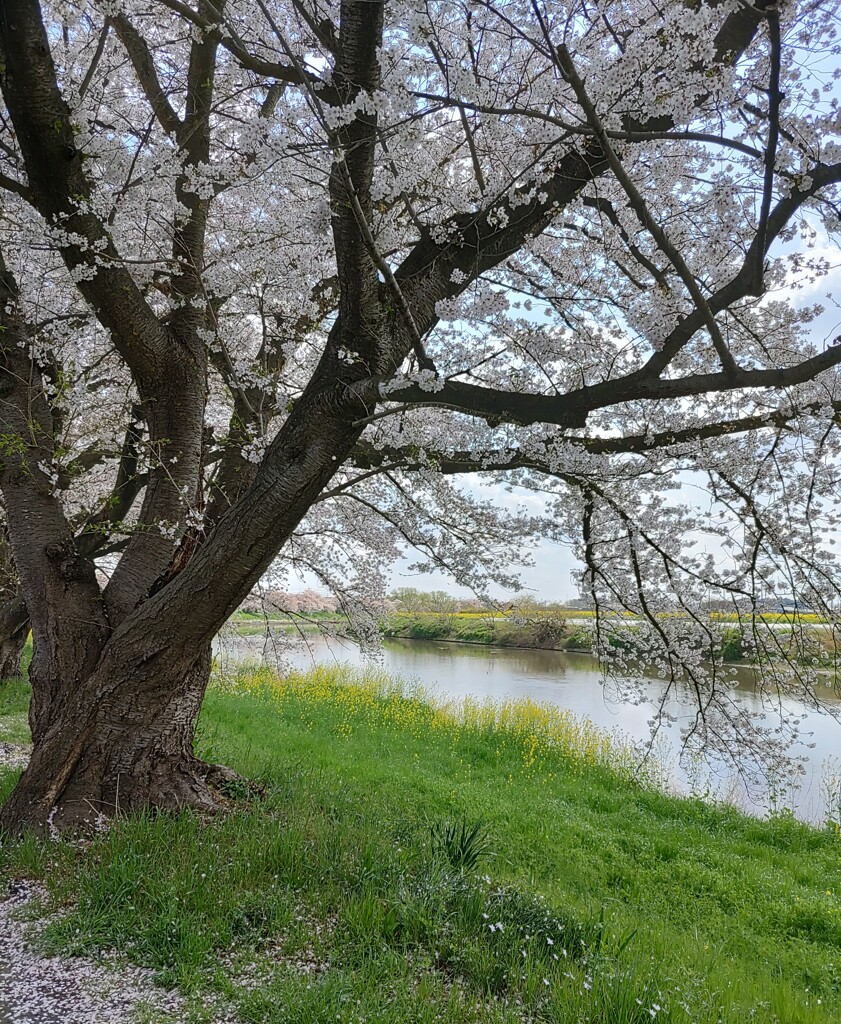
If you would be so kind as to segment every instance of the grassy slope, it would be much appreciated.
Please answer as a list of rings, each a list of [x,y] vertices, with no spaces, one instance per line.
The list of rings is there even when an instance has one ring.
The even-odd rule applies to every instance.
[[[385,636],[413,639],[444,640],[468,643],[529,648],[562,649],[568,646],[571,634],[562,617],[552,616],[538,617],[530,621],[515,621],[502,618],[454,615],[440,615],[419,614],[415,615],[391,615],[382,627]],[[591,641],[587,635],[585,641],[588,648]],[[581,636],[576,632],[580,645]]]
[[[22,680],[11,680],[9,681],[0,681],[0,742],[19,744],[28,742],[30,738],[27,713],[29,697],[29,684]]]
[[[58,901],[78,900],[78,910],[52,932],[55,943],[78,950],[117,945],[194,993],[211,987],[235,999],[245,1020],[279,1022],[520,1021],[531,1015],[555,1024],[742,1021],[827,1022],[841,1020],[841,840],[833,830],[815,831],[786,818],[762,823],[700,803],[666,797],[626,779],[622,756],[565,716],[547,716],[535,708],[508,709],[502,727],[476,708],[460,723],[417,700],[378,694],[371,684],[341,686],[338,674],[322,671],[281,688],[256,675],[240,691],[210,690],[203,713],[198,744],[202,753],[266,782],[265,802],[205,825],[192,818],[125,821],[87,848],[25,841],[2,852],[7,872],[44,876]],[[475,869],[457,871],[457,844],[431,839],[434,823],[483,818],[494,855]],[[6,710],[23,710],[21,692]],[[0,775],[0,798],[13,781]],[[604,766],[613,757],[619,773]]]

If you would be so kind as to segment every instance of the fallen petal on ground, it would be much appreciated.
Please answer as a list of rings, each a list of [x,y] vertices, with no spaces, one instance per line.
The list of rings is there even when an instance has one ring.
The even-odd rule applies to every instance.
[[[47,922],[27,920],[32,904],[45,898],[45,890],[30,883],[16,883],[9,898],[0,903],[0,1024],[132,1024],[140,1019],[177,1023],[186,1020],[186,1008],[181,995],[155,985],[153,973],[113,958],[95,961],[81,957],[47,956],[37,950],[37,936]]]

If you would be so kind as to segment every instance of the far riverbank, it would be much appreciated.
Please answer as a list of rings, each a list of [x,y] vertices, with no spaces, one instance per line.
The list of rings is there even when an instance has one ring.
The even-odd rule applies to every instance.
[[[594,614],[580,613],[574,616],[555,613],[532,616],[516,615],[479,615],[415,613],[389,615],[381,624],[383,637],[469,644],[488,646],[593,653]],[[706,656],[729,664],[750,666],[763,662],[785,660],[835,675],[841,656],[834,631],[813,616],[793,618],[776,615],[740,621],[727,617],[711,623],[711,644]],[[625,617],[618,620],[608,615],[605,621],[611,646],[633,653],[636,636],[644,631],[643,621]],[[611,630],[611,624],[621,623],[621,629]]]
[[[512,608],[506,610],[393,612],[383,615],[378,624],[383,638],[431,641],[506,648],[593,653],[593,634],[596,618],[594,611],[561,608],[526,611]],[[741,617],[719,613],[709,619],[710,647],[706,656],[733,665],[754,665],[761,662],[786,660],[835,676],[841,655],[836,632],[830,623],[810,613],[770,613]],[[243,636],[279,629],[301,634],[324,630],[332,634],[354,637],[354,630],[346,616],[338,610],[269,615],[243,610],[235,614],[230,623]],[[644,639],[645,622],[626,613],[605,612],[601,628],[607,632],[609,645],[633,654],[637,635]]]

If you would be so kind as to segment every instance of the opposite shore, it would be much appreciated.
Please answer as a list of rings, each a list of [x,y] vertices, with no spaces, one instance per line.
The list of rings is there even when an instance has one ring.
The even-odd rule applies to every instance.
[[[534,615],[512,614],[478,614],[394,613],[383,617],[378,624],[384,638],[434,641],[479,646],[562,651],[593,654],[594,614],[578,611],[571,614],[555,613]],[[784,656],[793,663],[807,666],[823,674],[836,672],[840,657],[835,631],[812,616],[791,617],[775,615],[741,620],[725,617],[711,623],[711,642],[706,657],[737,665],[750,665]],[[236,630],[243,633],[271,628],[291,628],[300,631],[336,626],[353,635],[345,617],[334,612],[281,618],[255,614],[238,614],[230,621]],[[608,615],[607,643],[633,654],[637,637],[644,635],[644,625],[638,620],[624,616]]]

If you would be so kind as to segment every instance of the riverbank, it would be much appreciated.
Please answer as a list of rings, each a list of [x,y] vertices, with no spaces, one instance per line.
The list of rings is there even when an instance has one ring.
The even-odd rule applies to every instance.
[[[45,934],[52,948],[86,954],[115,949],[179,989],[197,1022],[209,992],[231,1003],[243,1021],[446,1024],[607,1021],[611,1024],[779,1022],[786,1024],[828,1024],[841,1016],[841,839],[836,828],[812,829],[784,816],[764,822],[697,801],[672,798],[633,774],[633,752],[570,715],[528,703],[440,708],[373,675],[326,668],[280,680],[266,671],[243,670],[211,687],[203,709],[197,744],[202,756],[228,764],[266,787],[260,802],[233,801],[231,814],[206,823],[191,815],[119,821],[85,845],[24,840],[0,851],[3,877],[43,880],[52,905],[69,909]],[[18,732],[26,710],[26,692],[20,687],[0,707]],[[15,774],[0,768],[0,798],[10,790]]]
[[[440,615],[432,613],[402,614],[395,613],[383,618],[380,623],[380,632],[386,638],[431,640],[528,649],[590,651],[591,641],[586,619],[583,624],[569,622],[563,616],[543,615],[530,619],[500,614],[452,614]],[[320,613],[318,617],[282,619],[238,612],[230,620],[231,627],[241,635],[256,635],[271,629],[283,629],[290,632],[304,633],[330,627],[349,630],[348,619],[333,613]]]
[[[506,611],[470,612],[392,612],[379,621],[380,634],[387,639],[410,639],[495,647],[592,653],[595,613],[577,608],[523,612],[510,609]],[[710,618],[709,651],[706,656],[731,665],[749,666],[783,660],[835,677],[841,663],[838,631],[817,615],[805,613],[763,613],[752,619],[717,613]],[[353,629],[345,616],[336,612],[321,612],[276,618],[249,612],[238,612],[230,619],[230,627],[241,636],[262,635],[274,629],[304,636],[325,630],[353,637]],[[638,634],[645,635],[644,623],[629,615],[607,613],[601,624],[611,646],[633,653]]]
[[[393,615],[384,620],[381,628],[384,636],[388,638],[431,640],[528,649],[563,650],[590,650],[590,639],[585,630],[570,628],[564,618],[545,616],[531,620],[515,618],[420,614],[416,615]]]
[[[552,613],[529,617],[520,615],[441,615],[426,613],[390,615],[382,621],[381,630],[384,637],[393,638],[465,643],[490,646],[592,653],[594,618],[580,611],[577,618]],[[835,632],[812,616],[813,622],[784,620],[782,616],[763,617],[750,629],[722,616],[712,625],[716,658],[728,664],[747,666],[784,657],[791,661],[835,675],[841,657]],[[636,631],[642,627],[629,618],[607,619],[607,624],[621,620],[623,629],[610,637],[610,644],[630,651],[634,645]]]

